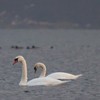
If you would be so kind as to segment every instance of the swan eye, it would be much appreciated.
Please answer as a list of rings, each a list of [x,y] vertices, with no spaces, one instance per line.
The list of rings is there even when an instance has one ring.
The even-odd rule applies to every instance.
[[[38,68],[34,67],[34,71],[36,74],[37,69]]]
[[[15,58],[14,61],[17,62],[18,62],[18,58]]]

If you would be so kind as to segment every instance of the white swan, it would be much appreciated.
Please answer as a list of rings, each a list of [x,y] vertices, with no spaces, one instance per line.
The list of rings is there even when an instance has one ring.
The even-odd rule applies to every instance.
[[[48,77],[36,78],[31,80],[27,82],[27,78],[28,80],[27,75],[27,65],[25,60],[23,56],[18,56],[14,58],[14,60],[13,65],[18,62],[22,63],[22,73],[21,80],[19,84],[19,85],[24,86],[33,86],[38,85],[51,86],[49,85],[53,86],[61,84],[68,82],[69,81],[62,81]]]
[[[35,74],[38,67],[39,69],[39,67],[43,69],[42,70],[40,77],[46,77],[44,76],[49,77],[56,79],[76,79],[81,76],[82,76],[82,74],[76,75],[71,74],[69,73],[61,72],[57,72],[50,74],[46,76],[46,67],[43,63],[39,62],[34,65]]]

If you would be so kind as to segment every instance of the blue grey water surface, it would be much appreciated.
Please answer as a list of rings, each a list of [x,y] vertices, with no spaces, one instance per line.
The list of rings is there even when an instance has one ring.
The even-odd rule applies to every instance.
[[[53,100],[99,100],[100,98],[100,30],[73,30],[53,29],[55,30],[41,29],[29,30],[19,29],[13,30],[9,29],[3,30],[5,29],[1,29],[0,32],[0,48],[1,46],[0,53],[0,100]],[[83,74],[83,76],[77,79],[65,84],[53,87],[38,86],[28,87],[21,87],[18,85],[20,80],[21,74],[21,64],[12,65],[13,60],[17,55],[20,55],[24,56],[27,62],[28,66],[28,80],[30,80],[34,78],[34,74],[33,65],[37,62],[42,62],[46,64],[47,68],[47,74],[54,72],[61,71],[62,71],[74,74]],[[32,47],[30,46],[34,45],[39,48],[27,49],[27,46]],[[17,49],[11,47],[16,46],[16,45],[23,48]],[[39,75],[39,71],[38,73],[37,77]]]

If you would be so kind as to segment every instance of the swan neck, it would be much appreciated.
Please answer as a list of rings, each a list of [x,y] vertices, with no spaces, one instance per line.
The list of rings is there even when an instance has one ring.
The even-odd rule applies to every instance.
[[[22,63],[22,74],[21,78],[20,85],[26,85],[27,81],[27,65],[25,60],[23,58]]]
[[[45,77],[46,75],[46,66],[45,65],[41,65],[42,71],[40,77]]]

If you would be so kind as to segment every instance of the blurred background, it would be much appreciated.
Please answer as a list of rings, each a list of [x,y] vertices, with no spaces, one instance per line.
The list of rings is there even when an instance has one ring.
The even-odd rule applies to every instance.
[[[71,28],[77,29],[75,28],[87,28],[91,29],[94,28],[99,29],[100,27],[100,1],[98,0],[8,0],[0,0],[0,28],[33,28],[62,28],[66,29]]]

